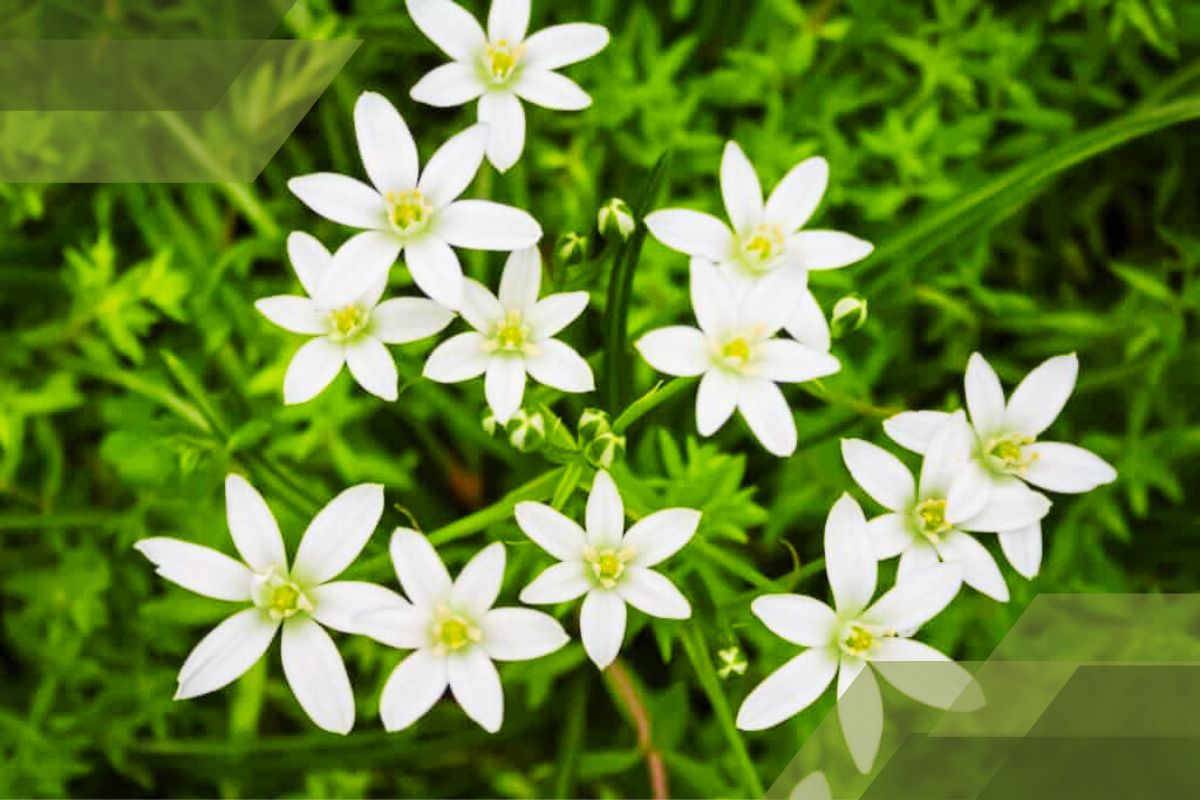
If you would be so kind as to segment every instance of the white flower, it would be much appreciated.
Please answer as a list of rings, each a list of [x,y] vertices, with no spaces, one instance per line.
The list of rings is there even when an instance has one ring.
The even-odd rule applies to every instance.
[[[874,500],[892,512],[869,520],[868,531],[875,558],[882,560],[900,555],[898,581],[941,561],[962,563],[965,583],[1003,603],[1010,598],[998,566],[987,549],[965,531],[999,532],[1033,524],[1047,514],[1051,501],[1013,478],[995,489],[974,479],[976,473],[962,470],[971,457],[972,435],[963,413],[957,412],[941,429],[924,456],[918,484],[901,461],[886,450],[860,439],[842,440],[842,457],[855,480]]]
[[[1064,443],[1037,440],[1058,416],[1074,388],[1078,371],[1078,359],[1074,353],[1047,359],[1024,378],[1007,401],[996,373],[979,352],[970,357],[965,378],[965,395],[975,439],[970,467],[978,479],[999,487],[1017,477],[1039,488],[1062,493],[1083,493],[1115,480],[1117,473],[1106,461],[1084,448]],[[950,415],[940,412],[922,411],[897,414],[884,422],[885,431],[899,445],[924,454]],[[1042,549],[1040,522],[1033,522],[1025,526],[998,534],[1002,549],[1013,567],[1026,578],[1035,577],[1040,566]]]
[[[793,167],[765,201],[757,174],[741,148],[732,140],[726,144],[720,170],[721,188],[731,227],[709,213],[680,209],[659,210],[647,215],[645,223],[652,234],[666,246],[688,255],[701,257],[718,264],[740,291],[759,277],[780,267],[792,267],[803,271],[836,269],[857,262],[871,253],[874,245],[848,234],[829,230],[800,230],[813,215],[828,185],[828,163],[821,157],[810,158]],[[819,349],[829,350],[829,326],[811,294],[806,291],[785,326],[795,338]]]
[[[699,327],[673,326],[651,331],[635,344],[642,356],[655,369],[674,376],[702,376],[696,399],[697,430],[704,437],[717,432],[737,408],[761,443],[776,456],[789,456],[796,448],[797,434],[792,412],[776,382],[801,382],[835,373],[841,368],[837,358],[799,342],[774,337],[793,308],[803,285],[799,275],[779,270],[759,281],[738,301],[728,279],[714,266],[700,257],[691,259],[691,300]]]
[[[403,251],[414,282],[426,295],[451,308],[457,308],[461,300],[463,279],[461,265],[452,247],[507,251],[533,246],[542,236],[542,228],[527,212],[486,200],[457,200],[474,178],[483,159],[487,129],[477,125],[450,138],[432,157],[419,177],[418,153],[412,135],[395,107],[381,95],[367,91],[358,98],[354,114],[359,151],[372,186],[341,174],[319,173],[294,178],[287,183],[291,191],[315,212],[333,221],[365,231],[351,239],[373,255],[358,268],[345,271],[328,289],[339,300],[356,296],[378,280]]]
[[[285,677],[300,705],[318,727],[343,735],[351,730],[355,714],[354,698],[342,658],[322,625],[346,633],[360,633],[354,621],[358,613],[390,603],[396,595],[383,587],[355,581],[331,581],[354,561],[375,529],[383,510],[383,486],[365,483],[345,490],[318,512],[306,530],[290,570],[278,525],[260,494],[240,475],[230,474],[225,483],[228,526],[236,548],[245,564],[209,548],[170,538],[155,537],[138,541],[134,546],[155,564],[159,575],[191,591],[215,599],[253,604],[223,621],[196,645],[181,668],[175,699],[188,699],[217,690],[237,679],[258,661],[282,626],[281,656]]]
[[[379,303],[387,281],[387,263],[375,284],[351,300],[332,299],[328,287],[340,274],[357,269],[377,271],[369,262],[380,257],[379,251],[371,249],[359,238],[351,239],[332,256],[318,240],[307,234],[294,231],[287,240],[289,257],[308,297],[284,295],[259,299],[254,306],[273,323],[291,332],[315,337],[297,351],[289,365],[283,386],[286,404],[304,403],[323,391],[346,363],[356,381],[367,391],[390,402],[398,398],[398,377],[395,364],[385,345],[413,342],[436,334],[448,325],[455,315],[436,302],[422,298],[398,298]]]
[[[487,34],[469,12],[449,0],[407,0],[408,11],[419,29],[454,61],[432,70],[411,89],[412,99],[438,107],[460,106],[478,98],[478,120],[488,125],[487,157],[501,173],[516,164],[524,148],[526,122],[521,100],[556,110],[581,110],[591,105],[591,97],[574,82],[552,70],[590,58],[606,46],[610,35],[602,25],[579,23],[552,26],[527,37],[531,0],[493,0],[487,22]]]
[[[527,373],[540,383],[565,392],[579,393],[594,390],[594,379],[590,367],[571,347],[552,337],[578,317],[586,307],[589,297],[586,291],[555,294],[538,300],[541,277],[540,255],[535,247],[510,254],[501,279],[498,298],[480,283],[470,279],[465,281],[461,312],[464,318],[475,330],[452,337],[436,348],[425,365],[424,376],[438,382],[451,383],[473,379],[485,373],[485,394],[489,405],[499,424],[506,424],[520,407],[524,392]]]
[[[620,650],[626,627],[626,602],[650,616],[669,619],[687,619],[691,613],[690,603],[668,578],[651,568],[674,554],[694,536],[701,514],[696,509],[670,508],[651,513],[625,531],[623,502],[609,473],[597,471],[586,505],[586,530],[550,506],[533,502],[520,502],[515,509],[517,522],[527,536],[561,562],[544,570],[519,596],[523,603],[550,604],[573,600],[584,594],[580,623],[583,645],[589,657],[602,670],[611,664]]]
[[[389,545],[393,563],[408,601],[396,595],[391,602],[359,616],[362,633],[397,648],[415,650],[393,670],[383,689],[380,705],[381,720],[388,731],[403,730],[423,716],[444,693],[447,687],[468,716],[489,732],[498,732],[503,720],[503,690],[493,661],[519,661],[538,658],[561,648],[569,639],[559,623],[544,612],[521,608],[493,608],[502,584],[505,562],[504,545],[496,541],[475,555],[453,581],[442,561],[426,537],[410,529],[396,529]]]
[[[785,594],[759,596],[752,604],[752,612],[774,633],[792,643],[808,648],[776,670],[747,696],[737,714],[737,727],[747,730],[765,729],[789,718],[814,702],[837,675],[838,711],[851,753],[860,770],[867,772],[876,754],[882,729],[882,706],[873,668],[901,692],[929,706],[962,708],[982,701],[968,672],[935,649],[907,637],[951,602],[962,582],[960,566],[951,564],[934,566],[899,583],[871,604],[876,589],[877,565],[868,541],[867,524],[860,507],[849,495],[843,495],[830,511],[825,530],[826,570],[836,609],[808,596]],[[844,696],[851,684],[856,685],[850,696]],[[918,670],[908,662],[923,662]]]

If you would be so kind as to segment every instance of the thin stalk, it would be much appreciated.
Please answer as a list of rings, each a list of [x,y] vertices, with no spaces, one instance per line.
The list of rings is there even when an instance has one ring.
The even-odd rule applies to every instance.
[[[632,403],[617,417],[612,426],[614,433],[622,434],[635,422],[657,407],[684,391],[696,383],[696,378],[675,378],[664,384],[660,384],[637,400]]]
[[[630,671],[619,657],[604,671],[604,675],[616,697],[627,712],[635,728],[638,740],[638,748],[643,754],[651,786],[652,796],[657,800],[663,800],[669,797],[668,777],[662,754],[653,743],[651,719],[649,712],[638,691]]]

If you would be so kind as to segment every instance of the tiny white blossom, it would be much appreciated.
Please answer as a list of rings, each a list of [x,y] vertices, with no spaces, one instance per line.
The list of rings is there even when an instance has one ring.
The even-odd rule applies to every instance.
[[[493,661],[520,661],[538,658],[556,651],[569,641],[560,623],[541,611],[521,608],[493,608],[503,582],[506,549],[497,541],[475,554],[453,581],[438,554],[425,536],[411,529],[396,529],[390,544],[391,557],[407,601],[395,594],[390,602],[357,617],[363,634],[396,648],[414,651],[394,669],[384,686],[380,703],[380,715],[387,731],[403,730],[421,718],[445,692],[447,687],[468,716],[489,732],[499,731],[503,718],[503,689]]]
[[[328,288],[339,300],[356,296],[379,279],[403,251],[411,276],[422,293],[453,309],[461,303],[463,277],[461,265],[453,248],[507,251],[533,246],[542,236],[541,226],[526,211],[489,201],[457,199],[473,180],[483,160],[487,129],[479,124],[448,139],[419,174],[418,154],[412,135],[396,108],[380,94],[365,91],[356,102],[354,117],[357,140],[363,165],[372,185],[339,174],[318,173],[290,179],[288,188],[315,212],[333,221],[364,230],[351,240],[373,255],[358,268],[349,270]]]
[[[937,565],[898,583],[872,604],[877,584],[877,564],[868,541],[867,524],[860,507],[849,495],[843,495],[830,511],[825,528],[826,570],[836,609],[811,597],[792,594],[763,595],[754,600],[751,611],[775,634],[806,649],[772,673],[747,696],[737,713],[737,727],[748,731],[771,727],[798,713],[815,701],[837,676],[838,714],[854,760],[860,771],[868,772],[877,752],[882,730],[882,705],[874,671],[878,671],[896,689],[922,703],[941,708],[979,706],[983,698],[969,673],[936,649],[907,637],[947,606],[962,585],[961,566],[954,564]],[[852,697],[844,696],[853,683]]]
[[[192,698],[223,688],[249,670],[262,656],[282,626],[281,654],[284,674],[298,702],[317,726],[342,735],[352,730],[355,713],[354,698],[342,658],[323,626],[347,633],[361,633],[354,621],[358,613],[391,603],[397,595],[381,586],[354,581],[332,581],[355,560],[377,525],[383,510],[383,486],[365,483],[343,491],[312,518],[289,569],[280,529],[262,497],[243,477],[231,473],[225,483],[228,526],[236,548],[245,564],[212,549],[171,538],[158,537],[139,540],[134,546],[153,563],[162,577],[200,595],[221,600],[253,604],[223,621],[196,645],[179,671],[176,699]]]
[[[320,242],[308,234],[294,231],[287,240],[288,252],[292,265],[308,297],[285,295],[262,298],[255,303],[256,308],[273,323],[290,332],[316,337],[300,348],[291,360],[284,381],[284,397],[287,404],[305,403],[324,390],[346,364],[356,381],[368,392],[391,402],[398,398],[398,374],[387,344],[402,344],[433,336],[450,324],[455,314],[436,302],[423,298],[400,298],[379,302],[387,283],[386,267],[374,285],[350,300],[336,299],[327,289],[339,274],[356,269],[375,270],[365,263],[381,254],[353,238],[331,256]]]
[[[942,428],[925,455],[918,484],[901,461],[883,448],[859,439],[842,440],[842,456],[855,481],[880,505],[891,511],[869,521],[868,532],[875,557],[881,560],[900,555],[898,581],[941,561],[962,563],[965,583],[1003,603],[1010,598],[1004,579],[989,551],[967,531],[1000,532],[1035,523],[1048,513],[1051,503],[1044,495],[1031,490],[1015,478],[994,489],[973,479],[973,472],[962,470],[971,458],[972,434],[962,412],[957,412]]]
[[[692,258],[690,287],[693,310],[700,328],[673,326],[651,331],[635,344],[649,365],[671,376],[702,376],[696,399],[697,430],[703,437],[715,433],[737,409],[761,443],[774,455],[787,456],[796,450],[797,434],[792,412],[776,382],[802,382],[833,374],[841,368],[834,356],[799,342],[775,337],[803,291],[802,276],[779,270],[758,281],[739,300],[727,278],[713,265],[701,258]]]
[[[798,164],[787,173],[764,203],[762,188],[754,168],[740,147],[732,140],[726,144],[720,168],[720,183],[730,225],[707,213],[682,209],[658,210],[646,216],[645,223],[652,234],[668,248],[718,264],[741,293],[759,277],[777,269],[824,270],[840,268],[863,259],[873,251],[873,245],[849,234],[828,230],[801,230],[818,206],[828,184],[829,168],[824,158],[812,157]],[[818,349],[829,350],[829,324],[810,292],[805,291],[786,321],[786,327],[793,337]]]
[[[669,619],[686,619],[692,614],[689,602],[670,580],[652,568],[680,550],[694,535],[701,515],[696,509],[668,508],[649,514],[625,531],[624,506],[614,481],[606,471],[597,471],[586,505],[586,529],[548,505],[534,502],[520,502],[515,509],[517,522],[527,536],[561,562],[544,570],[520,595],[522,602],[534,604],[555,604],[585,596],[580,617],[581,636],[586,653],[601,670],[609,666],[620,651],[626,627],[626,602],[650,616]]]
[[[609,34],[603,26],[585,23],[556,25],[527,36],[531,0],[492,0],[486,32],[469,12],[450,0],[407,0],[408,11],[419,29],[454,61],[428,72],[411,90],[413,100],[438,107],[458,106],[478,99],[478,121],[488,125],[487,157],[500,172],[508,171],[520,158],[525,144],[526,120],[521,100],[554,110],[581,110],[591,105],[591,97],[574,82],[553,70],[593,57],[608,44]]]
[[[535,247],[512,253],[506,263],[501,279],[498,297],[472,278],[465,281],[461,314],[475,330],[452,337],[437,347],[429,357],[424,368],[425,378],[444,383],[462,382],[485,374],[485,397],[497,421],[505,425],[521,406],[527,373],[540,383],[565,392],[580,393],[594,390],[594,377],[588,364],[575,350],[553,337],[578,317],[586,307],[589,297],[586,291],[550,295],[540,300],[541,267],[540,256]]]
[[[1075,387],[1079,361],[1074,353],[1048,359],[1025,377],[1006,401],[998,376],[981,354],[973,353],[965,374],[965,398],[974,435],[970,468],[974,480],[999,488],[1017,478],[1042,489],[1064,493],[1083,493],[1117,479],[1114,468],[1096,454],[1073,444],[1039,441],[1038,437],[1055,421]],[[884,422],[885,431],[898,445],[923,454],[951,415],[941,412],[919,411],[897,414]],[[998,534],[1001,547],[1013,567],[1026,578],[1035,577],[1040,567],[1042,551],[1041,522],[1036,522]]]

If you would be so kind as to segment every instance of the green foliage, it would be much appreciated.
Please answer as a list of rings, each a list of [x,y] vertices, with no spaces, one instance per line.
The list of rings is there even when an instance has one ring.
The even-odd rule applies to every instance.
[[[1200,114],[1200,10],[1171,0],[1058,0],[1054,3],[651,0],[535,1],[533,26],[584,19],[608,25],[614,40],[597,58],[566,70],[596,99],[582,114],[530,109],[527,155],[504,177],[486,167],[469,192],[526,207],[543,223],[551,285],[591,290],[591,310],[570,338],[597,368],[601,392],[578,398],[538,392],[549,443],[523,451],[484,430],[480,386],[445,387],[419,379],[429,342],[398,348],[401,401],[385,405],[341,378],[313,403],[286,409],[279,396],[284,367],[299,343],[258,316],[252,300],[294,288],[282,236],[302,228],[335,245],[347,232],[309,213],[284,188],[288,177],[319,169],[359,174],[350,110],[361,89],[377,89],[399,104],[424,154],[475,118],[473,110],[417,107],[407,90],[441,59],[395,0],[305,0],[290,11],[280,37],[364,39],[362,48],[254,185],[0,186],[0,610],[0,795],[112,796],[646,796],[645,743],[615,688],[587,662],[577,641],[545,660],[504,666],[505,728],[490,737],[445,703],[413,730],[385,736],[376,716],[378,694],[397,654],[364,639],[337,638],[359,695],[357,731],[344,740],[313,729],[288,692],[275,654],[231,688],[184,704],[171,701],[176,671],[190,647],[227,608],[162,583],[130,544],[145,535],[169,535],[228,550],[220,482],[228,470],[245,472],[269,500],[292,548],[312,512],[342,488],[369,479],[387,484],[384,529],[417,521],[456,568],[489,539],[510,542],[506,601],[546,563],[511,520],[513,501],[539,498],[579,513],[591,468],[578,450],[574,424],[585,407],[603,407],[626,445],[613,470],[633,517],[676,503],[704,509],[699,535],[666,569],[694,603],[696,619],[682,626],[633,615],[623,658],[651,722],[648,749],[661,754],[674,795],[743,795],[774,778],[829,707],[827,700],[772,731],[738,737],[728,716],[750,689],[794,651],[749,615],[749,599],[765,591],[826,591],[818,570],[824,514],[851,482],[837,451],[840,435],[885,442],[878,422],[893,409],[958,407],[967,354],[981,349],[1008,383],[1053,353],[1080,353],[1080,385],[1053,433],[1093,449],[1119,468],[1120,481],[1050,512],[1042,574],[1030,585],[1006,570],[1014,601],[1003,606],[968,591],[928,631],[938,646],[963,659],[984,658],[1036,591],[1194,591],[1200,576],[1193,497],[1200,446],[1197,315],[1200,305],[1200,193],[1189,167]],[[737,421],[709,442],[695,438],[691,388],[658,381],[627,345],[647,328],[689,318],[685,259],[651,240],[607,240],[595,232],[598,209],[612,196],[719,212],[717,165],[725,139],[738,139],[769,186],[801,158],[820,153],[831,161],[831,187],[814,224],[853,232],[878,246],[867,262],[811,279],[824,309],[853,291],[870,301],[866,325],[834,343],[843,372],[792,394],[801,446],[790,460],[770,458]],[[241,105],[246,126],[262,124],[297,91],[305,65],[292,74],[262,73]],[[352,574],[392,582],[381,530]],[[568,231],[590,235],[588,257],[552,262],[553,244]],[[494,285],[503,257],[470,253],[469,273]],[[736,646],[749,665],[744,674],[724,669],[718,651]],[[0,152],[37,152],[38,141],[8,142],[0,129]],[[673,156],[659,188],[650,176],[666,151]],[[394,269],[392,293],[411,293],[406,273]]]

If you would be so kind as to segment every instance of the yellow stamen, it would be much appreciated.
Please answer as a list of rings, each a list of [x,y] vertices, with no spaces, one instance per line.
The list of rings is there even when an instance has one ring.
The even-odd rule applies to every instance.
[[[504,318],[497,326],[493,338],[496,349],[514,352],[523,352],[529,342],[531,334],[529,326],[525,323],[521,311],[517,309],[508,309]]]
[[[413,189],[408,191],[392,192],[385,193],[385,200],[388,210],[388,217],[391,224],[398,232],[409,234],[414,233],[423,228],[428,222],[432,209],[418,189]]]
[[[947,499],[927,499],[919,503],[916,507],[915,512],[918,525],[922,534],[932,541],[936,541],[944,534],[953,529],[953,525],[947,522],[945,518]]]
[[[358,306],[350,305],[331,311],[328,316],[332,337],[340,341],[346,341],[355,338],[365,330],[371,320],[369,314]]]
[[[614,549],[610,548],[600,549],[588,548],[584,553],[585,560],[589,563],[596,582],[603,587],[609,589],[615,587],[623,574],[626,564],[633,556],[633,551],[629,548]]]
[[[742,250],[748,261],[757,266],[763,266],[774,260],[783,250],[785,238],[781,229],[777,225],[764,225],[758,226],[742,243]]]
[[[481,631],[465,618],[451,612],[445,608],[440,608],[437,613],[437,618],[430,630],[434,651],[443,655],[447,653],[457,651],[471,644],[479,641],[481,637]]]
[[[523,53],[523,45],[511,43],[507,40],[501,39],[487,45],[485,52],[485,68],[489,76],[494,83],[502,83],[511,78],[518,66]]]
[[[870,652],[876,645],[876,635],[866,627],[854,622],[845,636],[840,643],[841,648],[849,654],[861,657]]]
[[[1007,474],[1024,474],[1029,466],[1038,459],[1038,453],[1030,451],[1027,452],[1025,448],[1036,441],[1034,437],[1014,433],[992,438],[983,445],[983,453],[986,460],[996,471]]]

